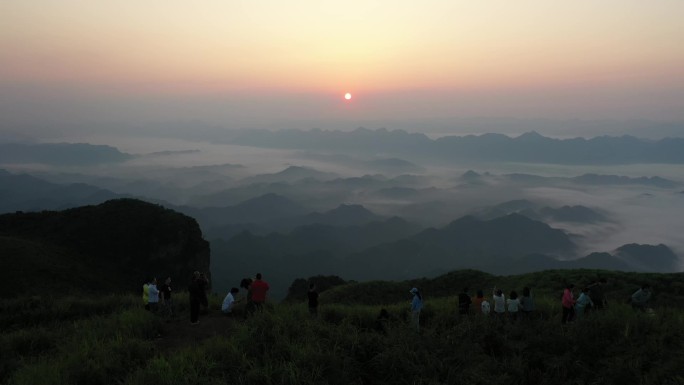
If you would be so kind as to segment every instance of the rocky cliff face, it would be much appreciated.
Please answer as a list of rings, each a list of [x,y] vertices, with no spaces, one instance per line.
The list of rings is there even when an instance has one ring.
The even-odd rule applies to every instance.
[[[2,272],[3,276],[13,274],[51,273],[44,266],[60,264],[59,260],[68,257],[70,265],[78,266],[78,275],[93,275],[88,280],[65,274],[60,286],[78,288],[96,277],[99,284],[82,288],[97,291],[138,291],[146,277],[156,276],[161,280],[170,275],[176,289],[185,288],[193,271],[209,272],[210,258],[209,243],[203,239],[199,226],[194,219],[157,205],[134,199],[117,199],[95,206],[86,206],[63,211],[7,214],[0,216],[0,234],[6,242],[28,241],[42,245],[42,252],[38,255],[29,248],[13,247],[11,253],[2,253],[3,266],[10,266],[10,271]],[[21,271],[11,272],[12,260],[21,260]],[[32,277],[31,281],[36,282],[41,277]]]

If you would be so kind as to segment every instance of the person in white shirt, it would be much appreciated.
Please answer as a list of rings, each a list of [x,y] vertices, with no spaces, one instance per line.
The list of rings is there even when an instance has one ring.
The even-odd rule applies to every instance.
[[[506,302],[508,307],[508,311],[512,320],[514,321],[517,320],[520,304],[517,293],[516,291],[512,291],[509,298]]]
[[[159,291],[157,287],[157,278],[153,278],[152,282],[148,286],[148,291],[149,295],[148,300],[148,304],[151,311],[156,313],[158,309],[159,299]]]
[[[222,307],[221,309],[224,314],[228,315],[232,314],[234,305],[236,303],[240,300],[236,300],[235,297],[239,292],[238,288],[233,287],[223,300]]]

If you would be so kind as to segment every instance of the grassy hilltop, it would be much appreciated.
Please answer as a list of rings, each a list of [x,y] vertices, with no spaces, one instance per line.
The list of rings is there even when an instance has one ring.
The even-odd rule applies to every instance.
[[[144,311],[137,296],[73,297],[29,297],[0,300],[0,382],[11,384],[458,384],[674,384],[683,383],[684,345],[683,274],[631,274],[573,269],[499,278],[475,271],[457,271],[431,280],[342,284],[322,293],[319,319],[310,319],[303,300],[291,299],[281,304],[271,304],[264,312],[247,318],[225,318],[217,313],[222,296],[212,296],[209,314],[201,317],[199,326],[188,326],[187,294],[176,292],[177,318],[166,320]],[[538,311],[533,320],[511,323],[473,315],[467,317],[457,316],[455,295],[463,285],[488,287],[496,284],[508,291],[530,285],[535,289]],[[608,309],[561,328],[557,289],[567,280],[579,285],[599,275],[610,280]],[[634,312],[624,301],[637,282],[650,282],[655,288],[655,314]],[[419,335],[408,327],[408,290],[412,286],[420,286],[426,294],[423,332]],[[390,320],[379,324],[375,319],[381,307],[390,312]]]

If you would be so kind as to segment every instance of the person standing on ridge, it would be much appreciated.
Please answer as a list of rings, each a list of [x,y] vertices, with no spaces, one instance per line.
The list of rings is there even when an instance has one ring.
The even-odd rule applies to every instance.
[[[256,309],[261,310],[266,300],[266,294],[270,288],[268,283],[262,280],[262,276],[261,273],[257,273],[256,278],[252,283],[250,287],[251,289],[251,299]]]
[[[200,304],[203,309],[203,314],[208,313],[208,298],[207,293],[209,290],[209,281],[207,277],[204,273],[200,273],[198,284],[200,287],[201,294],[200,299]]]
[[[148,286],[148,292],[149,296],[148,298],[149,310],[155,313],[158,311],[159,297],[159,291],[157,288],[157,279],[156,277],[152,279],[152,282]]]
[[[464,315],[465,315],[469,314],[470,306],[472,302],[472,301],[468,293],[468,289],[467,287],[463,289],[463,290],[459,295],[458,299],[459,303],[459,314]]]
[[[171,297],[172,292],[171,285],[171,277],[167,277],[164,284],[160,288],[160,296],[162,309],[162,313],[167,316],[173,316],[173,305]]]
[[[204,292],[203,287],[200,282],[200,275],[199,271],[194,271],[192,279],[188,288],[189,292],[190,310],[190,318],[191,324],[195,325],[199,323],[199,317],[200,305],[203,296],[206,297],[206,292]]]
[[[422,309],[423,305],[423,299],[418,289],[414,287],[409,291],[413,296],[411,303],[411,320],[412,324],[415,328],[416,332],[420,333],[420,313]]]
[[[309,286],[309,289],[307,293],[308,299],[308,309],[310,314],[312,318],[316,318],[318,314],[318,301],[319,293],[317,292],[315,284],[311,283]]]

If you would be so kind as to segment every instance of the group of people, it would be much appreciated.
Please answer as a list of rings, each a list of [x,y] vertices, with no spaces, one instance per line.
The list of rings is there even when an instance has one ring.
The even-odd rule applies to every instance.
[[[237,298],[240,291],[237,287],[231,288],[222,303],[221,310],[223,314],[229,315],[233,314],[235,305],[245,299],[247,300],[246,312],[250,313],[257,310],[261,310],[266,300],[267,293],[270,289],[269,284],[262,279],[261,273],[257,273],[254,279],[248,278],[242,280],[240,287],[246,290],[246,298]],[[145,309],[155,313],[171,316],[175,313],[172,298],[171,277],[167,278],[163,286],[157,287],[157,278],[152,278],[144,281],[142,298]],[[209,280],[205,274],[195,270],[188,286],[190,310],[190,323],[194,325],[199,324],[199,316],[202,309],[208,310],[208,302]],[[315,302],[314,310],[309,309],[314,313],[317,308],[317,294],[313,286],[310,291],[310,304]]]
[[[263,280],[261,273],[257,273],[254,279],[250,278],[241,279],[240,288],[232,287],[224,298],[221,308],[222,313],[226,315],[233,315],[234,311],[234,306],[245,298],[247,302],[246,313],[251,313],[255,311],[262,310],[264,304],[266,300],[267,293],[270,288],[269,284]],[[238,299],[237,297],[242,287],[246,292],[246,297]]]
[[[152,277],[151,279],[147,279],[143,285],[143,293],[142,298],[145,309],[155,313],[159,312],[168,316],[172,316],[174,312],[172,298],[171,278],[169,276],[160,287],[157,287],[158,282],[156,277]]]
[[[524,287],[520,296],[515,290],[511,291],[507,299],[502,289],[495,287],[492,290],[491,304],[482,291],[478,289],[472,298],[467,287],[458,296],[458,311],[460,315],[476,314],[491,315],[501,319],[508,318],[514,320],[530,318],[535,309],[535,302],[530,287]],[[561,320],[562,324],[583,318],[590,309],[599,310],[605,308],[608,304],[605,294],[606,279],[600,279],[582,288],[577,299],[575,299],[573,284],[567,284],[561,296],[562,315]],[[246,299],[245,315],[262,309],[270,286],[262,277],[262,273],[257,273],[254,279],[246,278],[241,281],[240,288],[232,287],[224,299],[221,308],[223,314],[230,315],[234,314],[234,305]],[[143,286],[143,302],[147,310],[171,316],[174,312],[172,298],[171,279],[170,277],[158,288],[156,278],[148,279]],[[209,282],[205,274],[195,271],[189,286],[190,314],[190,324],[199,324],[200,307],[208,308],[208,296]],[[411,322],[416,331],[420,331],[420,314],[424,304],[423,297],[419,289],[414,287],[408,292],[413,295],[410,307]],[[629,301],[634,308],[642,311],[648,309],[652,293],[649,285],[645,284],[631,296]],[[318,293],[315,284],[311,283],[307,293],[309,314],[313,317],[318,317]],[[247,292],[245,298],[237,298],[241,288]]]
[[[475,314],[492,315],[501,319],[506,318],[506,312],[511,320],[528,319],[535,310],[535,300],[529,287],[524,287],[520,296],[514,289],[507,298],[502,289],[494,287],[492,291],[492,298],[491,303],[484,295],[483,290],[478,290],[473,298],[469,293],[469,289],[465,287],[458,297],[458,312],[462,315]],[[574,285],[570,284],[566,286],[561,297],[562,315],[561,320],[562,324],[585,317],[589,309],[598,310],[605,308],[608,304],[605,292],[606,279],[601,279],[588,285],[581,290],[578,298],[576,300],[573,291]],[[409,292],[413,295],[410,307],[411,317],[411,322],[416,331],[420,331],[420,314],[423,307],[423,296],[418,288],[412,288]],[[631,296],[630,301],[633,308],[644,311],[648,308],[652,293],[649,285],[645,284]]]
[[[458,311],[459,315],[478,314],[489,315],[492,313],[499,318],[504,318],[507,312],[512,320],[518,320],[518,314],[522,314],[522,318],[528,318],[531,313],[535,310],[534,300],[528,287],[524,288],[521,297],[514,289],[510,294],[508,300],[501,289],[494,287],[492,291],[493,313],[491,303],[484,295],[483,290],[477,290],[474,298],[469,294],[469,290],[466,286],[458,296]],[[420,313],[423,307],[423,298],[419,289],[414,287],[409,292],[413,295],[410,307],[411,315],[411,322],[416,331],[420,331]]]

